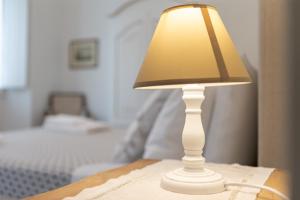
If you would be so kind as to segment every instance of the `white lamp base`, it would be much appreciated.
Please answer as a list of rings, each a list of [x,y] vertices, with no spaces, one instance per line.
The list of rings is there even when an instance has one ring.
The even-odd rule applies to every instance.
[[[219,174],[204,168],[202,172],[190,172],[186,171],[182,168],[168,173],[163,176],[161,182],[161,187],[166,190],[173,192],[186,194],[197,195],[205,195],[219,193],[225,191],[224,181],[223,176]]]
[[[202,157],[203,149],[205,142],[205,136],[201,120],[201,106],[204,99],[204,93],[205,87],[197,84],[187,85],[183,87],[183,99],[186,105],[186,118],[182,138],[185,155],[182,160],[183,160],[184,167],[168,173],[164,175],[161,181],[161,187],[166,190],[178,193],[197,195],[204,195],[218,193],[225,191],[224,181],[223,176],[219,174],[204,168],[205,158]]]

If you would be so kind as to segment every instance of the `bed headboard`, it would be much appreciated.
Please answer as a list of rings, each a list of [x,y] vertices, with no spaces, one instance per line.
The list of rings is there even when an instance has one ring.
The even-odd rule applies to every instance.
[[[48,108],[46,112],[46,115],[65,114],[76,115],[80,115],[89,116],[89,113],[87,109],[86,100],[85,95],[81,93],[71,92],[54,92],[50,94],[48,102]]]

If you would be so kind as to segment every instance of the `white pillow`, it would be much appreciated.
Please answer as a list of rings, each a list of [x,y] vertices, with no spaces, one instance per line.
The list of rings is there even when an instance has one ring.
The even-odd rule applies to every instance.
[[[184,103],[182,99],[182,90],[177,90],[172,92],[165,104],[159,115],[146,143],[145,150],[143,157],[145,159],[180,159],[183,155],[183,149],[181,139],[182,132],[185,120],[185,107]]]
[[[90,121],[90,119],[80,116],[71,115],[65,114],[59,114],[57,115],[50,115],[46,116],[46,117],[43,124],[44,126],[48,126],[50,124],[61,125],[65,126],[69,125],[70,126],[75,125],[81,123],[83,123],[87,121]]]
[[[114,162],[122,163],[126,163],[132,162],[141,158],[143,154],[144,150],[145,143],[154,123],[155,123],[157,117],[164,104],[170,93],[170,91],[164,90],[162,91],[155,91],[145,103],[138,114],[136,119],[132,122],[128,129],[123,141],[119,144],[114,154],[113,159]]]
[[[50,115],[45,118],[44,122],[42,127],[47,130],[52,131],[56,133],[62,133],[79,134],[98,133],[109,128],[109,126],[107,123],[99,121],[95,121],[95,120],[80,116],[61,114],[57,115]]]

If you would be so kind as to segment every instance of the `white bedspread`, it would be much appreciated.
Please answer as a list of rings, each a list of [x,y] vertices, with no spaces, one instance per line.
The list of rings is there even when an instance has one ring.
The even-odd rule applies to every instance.
[[[0,133],[3,137],[0,142],[0,196],[5,196],[19,198],[47,191],[70,183],[72,170],[82,165],[106,162],[110,161],[112,156],[112,152],[116,144],[119,142],[123,135],[121,130],[111,130],[106,132],[102,132],[98,134],[85,135],[79,134],[65,134],[52,132],[39,128],[26,130],[14,132]]]

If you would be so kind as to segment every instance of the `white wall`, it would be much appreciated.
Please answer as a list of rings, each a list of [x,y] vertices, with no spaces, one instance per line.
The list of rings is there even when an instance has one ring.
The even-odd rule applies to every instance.
[[[32,124],[35,125],[40,124],[45,110],[47,106],[47,101],[49,93],[60,88],[60,79],[61,81],[60,71],[62,64],[62,56],[64,52],[61,45],[62,37],[62,9],[61,0],[30,0],[30,43],[29,86],[32,97]]]
[[[27,90],[17,90],[19,91],[1,92],[0,95],[0,113],[1,111],[0,120],[0,130],[2,131],[7,130],[18,129],[27,128],[31,123],[31,96],[29,91]]]
[[[108,10],[107,9],[107,1],[91,0],[62,0],[63,13],[62,22],[63,23],[62,36],[62,43],[63,57],[60,72],[61,76],[60,89],[67,91],[78,91],[83,92],[86,94],[91,114],[95,117],[99,119],[107,120],[111,119],[112,105],[112,96],[113,92],[112,83],[112,72],[111,55],[112,45],[110,41],[111,30],[109,21],[107,19]],[[72,70],[69,68],[68,57],[68,49],[70,41],[74,39],[79,39],[81,38],[96,38],[100,41],[99,62],[97,67],[93,69],[81,70]]]

